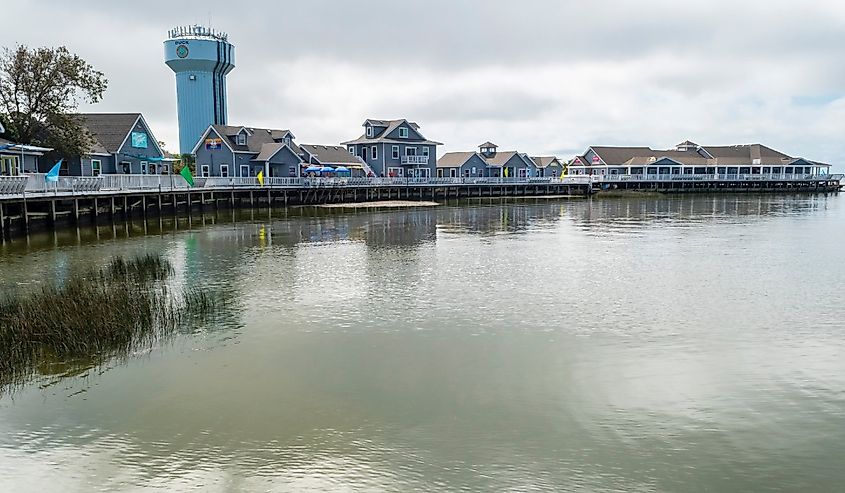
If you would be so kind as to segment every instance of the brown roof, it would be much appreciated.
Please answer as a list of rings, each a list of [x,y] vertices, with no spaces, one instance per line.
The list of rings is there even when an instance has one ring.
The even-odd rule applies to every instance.
[[[475,152],[450,152],[443,155],[437,160],[436,167],[443,168],[460,167],[475,155],[479,155]]]
[[[364,124],[370,123],[378,126],[387,127],[383,131],[373,135],[373,137],[367,137],[365,133],[355,140],[342,142],[343,145],[363,144],[372,143],[405,143],[412,142],[418,144],[439,145],[443,145],[442,143],[425,139],[419,131],[419,125],[406,119],[386,120],[367,119]],[[406,123],[418,133],[423,140],[403,139],[390,139],[385,137],[402,124]]]
[[[301,144],[299,147],[315,158],[320,164],[329,165],[359,165],[363,162],[358,157],[351,154],[346,147],[340,146],[323,145]]]
[[[90,153],[109,154],[117,153],[125,140],[134,127],[136,121],[141,117],[141,113],[80,113],[75,115],[81,125],[87,129],[91,136],[91,144]]]
[[[531,157],[532,160],[538,168],[545,168],[551,165],[556,162],[559,167],[560,161],[556,157],[552,156],[543,156],[541,157]]]
[[[222,125],[213,125],[214,130],[228,141],[229,146],[235,151],[248,152],[259,154],[262,152],[262,148],[265,144],[280,143],[275,140],[280,140],[289,135],[293,138],[293,136],[289,130],[257,128],[253,127]],[[248,136],[246,145],[242,146],[237,145],[237,141],[236,137],[242,129],[246,129]],[[299,154],[299,150],[295,144],[291,143],[291,147],[294,152]]]
[[[478,146],[480,148],[488,148],[492,147],[493,148],[497,148],[498,146],[489,141],[486,142]]]

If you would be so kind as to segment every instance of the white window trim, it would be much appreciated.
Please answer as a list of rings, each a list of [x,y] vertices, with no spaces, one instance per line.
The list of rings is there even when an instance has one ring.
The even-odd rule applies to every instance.
[[[458,172],[457,168],[450,168],[450,177],[453,178],[457,177],[458,173],[456,172]]]
[[[356,156],[356,151],[355,146],[349,146],[348,151],[349,151],[351,155]]]
[[[422,151],[422,155],[424,156],[428,156],[430,155],[430,151],[428,146],[423,146]]]
[[[241,146],[245,146],[246,144],[246,135],[242,132],[237,135],[237,145]]]
[[[200,176],[204,178],[206,178],[210,176],[210,166],[208,165],[201,165],[200,172]]]
[[[240,168],[237,169],[241,172],[241,178],[243,178],[249,176],[249,165],[247,164],[242,164]],[[244,168],[246,168],[246,173],[244,173]]]
[[[367,138],[372,138],[374,134],[374,130],[372,126],[368,125],[366,130],[366,134]]]
[[[409,136],[409,131],[407,127],[400,127],[399,130],[399,137],[402,138],[408,138]]]
[[[91,164],[92,176],[99,176],[102,172],[102,161],[98,159],[91,159]],[[96,163],[97,164],[96,169],[96,173],[94,164]]]
[[[407,146],[405,149],[405,156],[417,156],[417,152],[418,148],[415,146]],[[414,150],[414,154],[408,154],[408,152],[411,148],[412,149]]]
[[[122,161],[119,163],[121,167],[121,171],[119,172],[129,174],[131,173],[131,162],[129,161]],[[124,172],[124,169],[128,169],[128,171]]]
[[[392,158],[395,159],[399,159],[400,157],[400,146],[396,145],[392,145]]]
[[[378,158],[378,146],[372,146],[371,153],[371,159],[373,160],[377,160]]]
[[[141,174],[144,175],[148,174],[148,162],[146,161],[142,161],[140,162],[141,170]]]
[[[229,175],[229,168],[227,164],[221,164],[220,167],[220,176],[223,177],[228,177]]]

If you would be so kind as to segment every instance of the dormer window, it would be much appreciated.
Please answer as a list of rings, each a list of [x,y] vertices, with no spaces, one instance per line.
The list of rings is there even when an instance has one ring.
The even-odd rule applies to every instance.
[[[373,127],[368,125],[366,129],[366,135],[368,138],[372,138],[373,136]]]
[[[408,133],[408,128],[404,127],[400,127],[402,128],[399,128],[399,137],[402,138],[408,138],[409,132]]]
[[[237,145],[241,146],[245,146],[246,144],[246,137],[245,133],[242,132],[237,135]]]

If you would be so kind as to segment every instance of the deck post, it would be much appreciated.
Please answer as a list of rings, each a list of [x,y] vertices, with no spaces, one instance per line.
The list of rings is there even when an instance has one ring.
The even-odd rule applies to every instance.
[[[4,208],[2,203],[0,203],[0,242],[4,242],[5,240],[5,221]]]

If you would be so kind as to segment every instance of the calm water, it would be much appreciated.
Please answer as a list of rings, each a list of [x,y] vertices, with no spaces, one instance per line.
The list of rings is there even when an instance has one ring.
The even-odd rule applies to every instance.
[[[178,282],[225,294],[235,301],[223,320],[126,360],[64,378],[46,375],[11,396],[0,397],[0,491],[830,491],[840,491],[845,483],[845,262],[845,197],[837,196],[736,196],[525,202],[484,202],[409,211],[350,213],[257,212],[232,222],[231,217],[65,232],[0,246],[0,289],[20,289],[61,278],[78,266],[101,263],[116,253],[162,252],[175,263]]]

